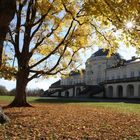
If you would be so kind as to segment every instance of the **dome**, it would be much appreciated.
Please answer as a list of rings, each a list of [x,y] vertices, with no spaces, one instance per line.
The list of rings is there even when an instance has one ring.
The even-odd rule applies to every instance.
[[[94,57],[101,56],[107,56],[109,51],[109,50],[100,49],[93,54]]]
[[[108,49],[104,50],[105,49],[100,49],[94,53],[93,56],[94,57],[105,56],[106,57],[108,55],[109,51]],[[122,59],[123,57],[118,53],[113,53],[112,56],[114,56],[118,59]]]

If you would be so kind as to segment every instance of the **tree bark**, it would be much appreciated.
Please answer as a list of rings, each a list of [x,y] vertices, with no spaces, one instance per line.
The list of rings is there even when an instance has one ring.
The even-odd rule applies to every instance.
[[[5,40],[6,35],[8,31],[8,27],[11,21],[14,17],[16,10],[16,0],[0,0],[0,68],[2,64],[2,58],[3,44]]]
[[[0,68],[2,64],[2,59],[3,47],[3,41],[0,41]]]
[[[7,106],[10,107],[30,107],[32,106],[27,103],[26,94],[26,87],[28,83],[28,74],[26,70],[21,69],[17,74],[16,90],[16,92],[15,97],[13,101],[10,105]]]
[[[8,25],[6,26],[1,26],[1,23],[0,26],[0,68],[2,64],[2,55],[4,46],[4,42],[6,37],[6,35],[8,31]]]

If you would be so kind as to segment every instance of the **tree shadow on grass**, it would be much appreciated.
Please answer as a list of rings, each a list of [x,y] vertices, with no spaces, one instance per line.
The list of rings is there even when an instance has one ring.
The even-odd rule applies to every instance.
[[[85,102],[89,102],[89,101],[77,99],[71,98],[40,98],[35,100],[32,102],[41,103],[56,103],[60,104],[65,103],[78,103]]]
[[[99,103],[97,102],[112,103],[118,103],[122,102],[125,103],[129,103],[140,104],[140,99],[128,99],[124,98],[120,99],[114,98],[113,99],[109,98],[66,98],[50,97],[43,97],[36,99],[32,102],[39,103],[55,103],[59,104],[70,103],[93,103],[91,102],[96,103],[96,102]]]

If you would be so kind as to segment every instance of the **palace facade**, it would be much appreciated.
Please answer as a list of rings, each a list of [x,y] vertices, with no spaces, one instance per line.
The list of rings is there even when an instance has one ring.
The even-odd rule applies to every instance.
[[[46,96],[51,96],[72,97],[99,97],[118,98],[140,98],[140,59],[134,57],[133,56],[131,60],[126,60],[121,57],[118,53],[114,54],[110,57],[107,57],[108,53],[108,50],[104,51],[103,49],[100,49],[92,55],[86,62],[86,66],[85,70],[70,73],[69,77],[60,80],[50,86],[49,90],[46,91]]]

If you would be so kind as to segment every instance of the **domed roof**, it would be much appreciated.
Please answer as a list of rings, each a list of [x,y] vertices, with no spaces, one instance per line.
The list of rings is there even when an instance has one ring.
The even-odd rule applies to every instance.
[[[93,57],[102,56],[107,56],[109,51],[109,50],[100,49],[93,54],[95,56]]]
[[[107,56],[109,52],[109,50],[108,49],[104,50],[105,49],[100,49],[94,53],[93,56],[94,57],[103,56]],[[118,59],[122,59],[123,57],[118,53],[113,53],[112,56],[114,56]]]

